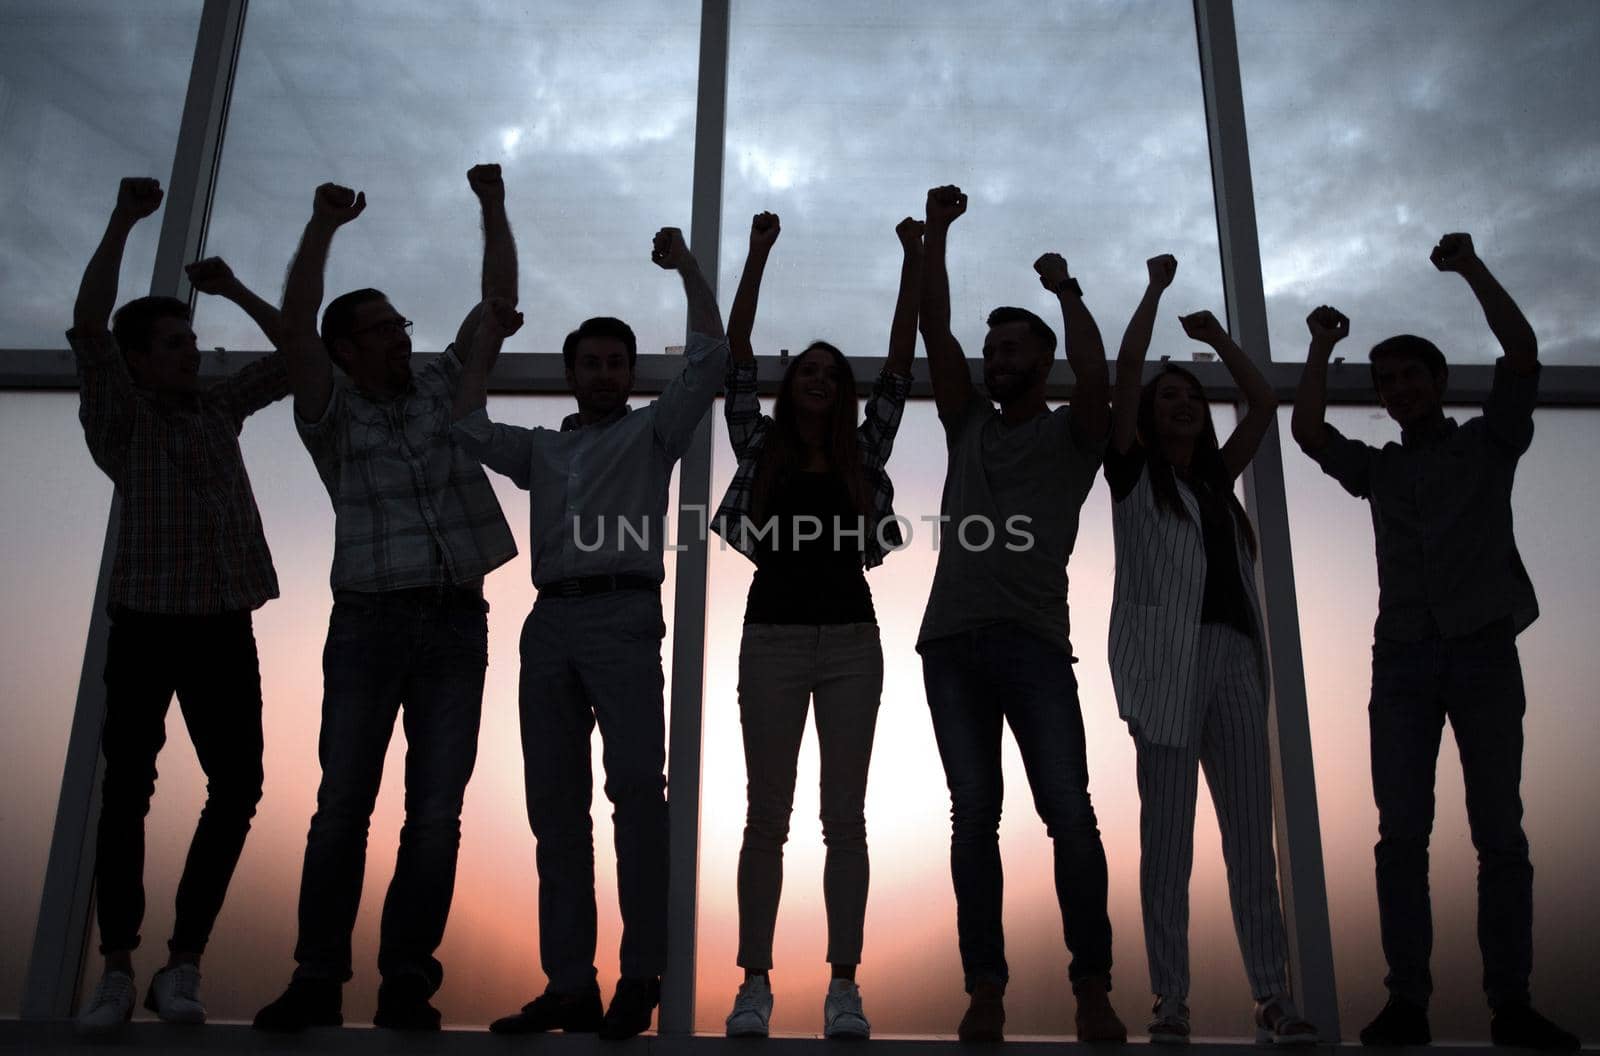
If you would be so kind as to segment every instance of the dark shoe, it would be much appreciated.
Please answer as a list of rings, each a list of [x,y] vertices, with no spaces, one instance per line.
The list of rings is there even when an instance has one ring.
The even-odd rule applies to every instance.
[[[441,1014],[428,1002],[432,989],[424,978],[416,975],[402,975],[391,979],[384,979],[379,987],[376,1011],[373,1018],[374,1026],[388,1029],[410,1031],[439,1031],[441,1024]]]
[[[659,979],[653,978],[624,978],[619,981],[610,1004],[606,1011],[598,1032],[599,1038],[607,1040],[624,1040],[635,1036],[650,1028],[654,1012],[660,1000]]]
[[[1127,1029],[1113,1009],[1108,996],[1110,983],[1107,976],[1090,976],[1073,982],[1072,990],[1078,1001],[1075,1019],[1078,1041],[1084,1043],[1121,1043],[1127,1040]]]
[[[958,1027],[958,1039],[964,1042],[997,1042],[1003,1040],[1003,1029],[1006,1017],[1003,1002],[1003,989],[997,984],[990,982],[978,982],[972,988],[969,1006]]]
[[[333,981],[295,977],[280,997],[259,1011],[253,1021],[253,1029],[275,1032],[298,1032],[312,1027],[342,1026],[342,984]]]
[[[1554,1024],[1525,1003],[1501,1004],[1492,1014],[1490,1026],[1492,1042],[1497,1046],[1553,1051],[1576,1051],[1580,1044],[1578,1037]]]
[[[598,990],[579,995],[570,995],[546,992],[524,1006],[519,1013],[498,1019],[491,1023],[489,1028],[491,1032],[506,1034],[526,1034],[559,1030],[569,1033],[593,1033],[600,1029],[603,1016]]]
[[[1391,995],[1383,1009],[1360,1033],[1360,1042],[1366,1046],[1426,1045],[1431,1043],[1431,1033],[1425,1008],[1397,995]]]

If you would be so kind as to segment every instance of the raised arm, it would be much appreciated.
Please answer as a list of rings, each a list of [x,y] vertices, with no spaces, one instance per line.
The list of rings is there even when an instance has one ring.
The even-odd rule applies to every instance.
[[[250,290],[236,277],[227,263],[221,257],[209,257],[187,265],[185,271],[193,288],[203,294],[219,296],[237,305],[252,319],[270,344],[275,348],[279,347],[283,337],[280,311]]]
[[[677,271],[682,279],[688,303],[688,325],[691,332],[718,339],[725,337],[721,314],[713,292],[702,274],[698,263],[686,244],[679,228],[661,228],[654,237],[652,248],[652,260],[665,270]]]
[[[1538,365],[1536,335],[1520,308],[1477,255],[1470,235],[1465,233],[1445,234],[1431,253],[1430,259],[1440,271],[1460,274],[1466,281],[1483,310],[1487,323],[1505,353],[1506,365],[1515,373],[1525,375],[1532,373]]]
[[[915,351],[919,302],[921,296],[924,222],[906,216],[894,229],[904,251],[896,303],[892,320],[885,369],[897,375],[909,376]]]
[[[1188,337],[1211,347],[1226,366],[1246,399],[1247,409],[1221,450],[1222,460],[1231,478],[1237,478],[1249,464],[1275,417],[1279,401],[1269,383],[1214,315],[1203,310],[1180,318],[1179,322]]]
[[[105,231],[82,276],[74,308],[73,325],[76,332],[85,338],[105,334],[116,300],[120,269],[128,235],[140,219],[152,215],[159,207],[164,196],[159,181],[152,178],[127,177],[121,180],[116,203]]]
[[[1110,423],[1109,398],[1109,379],[1103,342],[1095,320],[1083,301],[1079,284],[1070,276],[1065,259],[1055,253],[1045,253],[1034,264],[1042,285],[1057,296],[1063,314],[1066,359],[1073,373],[1075,382],[1071,401],[1073,434],[1080,447],[1104,441]]]
[[[481,274],[481,295],[484,300],[499,299],[507,301],[514,307],[518,300],[518,271],[516,247],[505,206],[505,188],[499,164],[478,164],[467,172],[469,185],[480,202],[484,240]],[[501,334],[501,340],[510,334]]]
[[[1120,454],[1127,454],[1136,439],[1138,407],[1140,397],[1143,370],[1161,297],[1174,279],[1177,266],[1176,258],[1168,253],[1147,259],[1147,287],[1126,328],[1119,348],[1115,385],[1112,396],[1110,445]]]
[[[943,186],[929,190],[927,195],[923,239],[923,274],[921,303],[918,325],[926,347],[937,412],[942,421],[951,422],[957,419],[975,393],[964,354],[950,327],[951,311],[946,256],[948,227],[967,210],[967,197],[957,186]]]
[[[763,275],[769,254],[780,233],[780,219],[775,213],[762,212],[753,216],[746,261],[729,314],[727,332],[730,354],[735,361],[752,360],[754,355],[751,339]]]
[[[1298,445],[1309,455],[1321,450],[1328,442],[1329,437],[1325,428],[1328,362],[1335,345],[1349,334],[1349,320],[1335,308],[1324,305],[1313,310],[1306,319],[1311,336],[1305,367],[1296,394],[1291,420],[1291,432]]]
[[[523,316],[510,301],[503,298],[490,298],[481,303],[471,347],[460,351],[463,363],[452,406],[452,420],[458,420],[486,405],[487,381],[505,339],[515,333],[523,325]]]
[[[339,227],[359,216],[366,206],[364,194],[331,182],[317,187],[312,214],[288,272],[280,319],[296,416],[307,423],[319,420],[327,408],[333,385],[331,364],[317,330],[317,316],[324,294],[324,271],[333,235]]]

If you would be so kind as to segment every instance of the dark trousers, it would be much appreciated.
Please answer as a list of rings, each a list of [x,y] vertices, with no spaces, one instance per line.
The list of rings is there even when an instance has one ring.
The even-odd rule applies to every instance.
[[[522,631],[519,701],[528,817],[538,847],[540,957],[550,993],[581,994],[596,988],[594,957],[597,940],[592,817],[591,733],[598,721],[603,743],[604,791],[612,804],[620,912],[623,923],[620,956],[621,974],[630,978],[659,977],[666,967],[668,852],[668,817],[665,790],[664,684],[660,653],[664,632],[659,595],[655,591],[623,590],[579,598],[538,597]]]
[[[432,956],[442,940],[453,893],[464,792],[475,763],[487,653],[487,605],[476,591],[403,590],[384,593],[336,592],[323,661],[325,688],[319,744],[322,776],[307,841],[299,901],[298,977],[344,981],[351,977],[351,937],[361,897],[368,830],[396,717],[401,714],[406,740],[404,818],[395,867],[382,912],[378,966],[383,977],[420,976],[435,990],[443,979],[442,965]]]
[[[977,982],[1008,982],[1002,925],[1002,868],[997,837],[1003,797],[1001,757],[1002,722],[1009,722],[1020,750],[1036,808],[1053,843],[1055,883],[1073,980],[1110,973],[1113,938],[1107,910],[1107,864],[1088,789],[1085,739],[1071,654],[1015,625],[1001,623],[926,642],[921,648],[926,692],[938,746],[952,798],[951,868],[957,904],[958,943],[969,993]]]
[[[155,761],[165,741],[165,719],[172,697],[176,697],[207,782],[207,796],[187,857],[176,897],[176,918],[169,949],[182,952],[203,953],[223,901],[263,789],[260,674],[250,612],[202,616],[153,614],[119,610],[113,613],[105,675],[107,698],[101,748],[105,764],[97,842],[95,881],[102,954],[137,949],[145,904],[143,881],[144,825],[157,776]]]
[[[1429,965],[1432,943],[1428,846],[1434,815],[1435,768],[1445,719],[1450,722],[1460,754],[1471,837],[1478,856],[1478,937],[1484,965],[1483,984],[1491,1006],[1527,1000],[1531,968],[1532,869],[1521,821],[1520,777],[1525,701],[1520,665],[1510,621],[1501,621],[1471,635],[1406,643],[1379,640],[1374,644],[1372,696],[1369,710],[1373,786],[1379,814],[1379,839],[1375,851],[1382,945],[1390,971],[1385,981],[1389,991],[1425,1006],[1433,988]]]

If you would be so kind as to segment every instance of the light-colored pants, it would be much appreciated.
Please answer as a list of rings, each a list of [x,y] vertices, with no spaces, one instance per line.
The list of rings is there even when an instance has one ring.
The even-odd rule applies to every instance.
[[[1189,898],[1197,791],[1197,763],[1204,768],[1220,830],[1234,922],[1254,999],[1259,1001],[1287,991],[1287,947],[1279,900],[1273,842],[1273,826],[1266,702],[1262,696],[1254,643],[1239,631],[1206,623],[1200,630],[1195,688],[1201,719],[1187,747],[1151,744],[1135,734],[1138,785],[1141,798],[1141,897],[1152,993],[1185,999],[1190,984],[1188,938]]]
[[[859,964],[869,876],[864,807],[870,756],[882,686],[883,664],[877,625],[870,623],[836,625],[746,624],[741,644],[738,691],[747,775],[748,813],[738,867],[737,888],[740,919],[739,967],[757,971],[771,970],[774,928],[782,883],[782,847],[787,840],[799,751],[809,704],[814,697],[820,757],[821,824],[825,844],[824,897],[829,936],[827,960],[834,965]]]

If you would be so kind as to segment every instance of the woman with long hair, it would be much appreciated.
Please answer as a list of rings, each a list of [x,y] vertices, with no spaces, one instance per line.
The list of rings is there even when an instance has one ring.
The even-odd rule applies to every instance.
[[[1258,1041],[1304,1043],[1317,1041],[1316,1029],[1297,1012],[1288,991],[1286,938],[1276,881],[1269,760],[1267,666],[1255,582],[1256,538],[1233,488],[1272,423],[1278,401],[1265,379],[1214,316],[1205,310],[1179,319],[1186,335],[1213,348],[1246,397],[1248,409],[1225,444],[1219,445],[1207,401],[1194,374],[1166,363],[1148,383],[1140,383],[1160,296],[1176,274],[1176,259],[1165,255],[1147,261],[1149,284],[1123,338],[1117,362],[1110,442],[1103,467],[1112,494],[1116,573],[1110,629],[1110,663],[1119,709],[1135,741],[1141,810],[1141,903],[1155,1008],[1148,1030],[1153,1043],[1189,1040],[1188,890],[1191,872],[1198,769],[1204,769],[1220,828],[1235,926],[1254,1000]]]
[[[884,671],[878,629],[865,573],[903,543],[892,509],[893,488],[884,470],[911,383],[920,277],[920,222],[907,218],[896,227],[904,257],[886,364],[858,422],[855,377],[840,350],[816,340],[787,366],[771,418],[760,412],[751,335],[764,266],[780,230],[778,216],[765,212],[753,217],[749,253],[729,318],[730,361],[724,410],[738,468],[711,526],[756,565],[747,601],[740,652],[738,693],[747,775],[748,809],[738,868],[739,963],[746,973],[726,1025],[729,1036],[766,1036],[772,1005],[769,971],[798,756],[809,705],[814,701],[821,765],[821,821],[825,844],[824,895],[832,976],[823,1006],[826,1036],[866,1038],[870,1031],[854,976],[860,957],[869,872],[864,815],[867,774]]]

